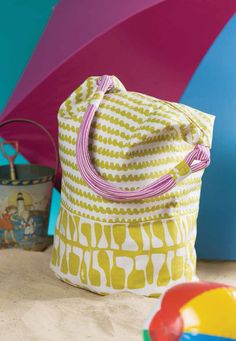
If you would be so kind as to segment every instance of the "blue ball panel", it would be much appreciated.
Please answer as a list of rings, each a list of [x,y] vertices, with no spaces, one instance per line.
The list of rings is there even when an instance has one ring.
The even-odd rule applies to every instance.
[[[204,334],[198,334],[184,333],[181,338],[180,341],[192,341],[190,340],[197,341],[233,341],[236,339],[220,337],[216,336],[212,336]]]

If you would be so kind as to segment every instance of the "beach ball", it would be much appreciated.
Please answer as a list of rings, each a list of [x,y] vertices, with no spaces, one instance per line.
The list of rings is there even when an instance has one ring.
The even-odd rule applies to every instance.
[[[231,341],[236,340],[236,288],[222,284],[206,282],[195,282],[175,286],[167,291],[162,300],[160,305],[148,320],[144,330],[144,341],[185,341],[189,340],[198,341]]]

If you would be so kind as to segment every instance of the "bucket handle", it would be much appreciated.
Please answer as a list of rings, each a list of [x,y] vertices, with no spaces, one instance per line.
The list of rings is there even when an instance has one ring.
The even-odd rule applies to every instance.
[[[129,191],[123,190],[106,181],[103,177],[98,174],[92,163],[89,153],[89,134],[92,121],[95,114],[106,92],[112,89],[114,86],[113,80],[111,76],[102,76],[98,81],[98,86],[94,96],[90,102],[84,115],[77,138],[76,147],[76,154],[77,164],[81,175],[84,180],[93,191],[104,198],[115,201],[119,201],[140,200],[162,195],[170,190],[177,185],[178,182],[183,180],[192,173],[205,169],[210,163],[210,152],[209,148],[203,145],[197,144],[191,152],[187,154],[184,160],[178,164],[170,171],[165,175],[156,180],[152,183],[144,187],[137,190]],[[196,163],[193,161],[200,161]]]
[[[0,123],[0,128],[9,124],[16,123],[28,123],[33,125],[39,128],[47,135],[51,142],[52,143],[56,158],[56,165],[54,169],[55,169],[55,177],[57,173],[59,165],[59,157],[57,147],[55,142],[51,134],[44,126],[37,122],[29,119],[19,118],[21,119],[12,119],[1,122]]]

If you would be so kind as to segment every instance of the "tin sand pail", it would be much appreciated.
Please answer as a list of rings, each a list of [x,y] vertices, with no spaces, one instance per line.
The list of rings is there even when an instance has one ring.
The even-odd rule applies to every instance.
[[[55,169],[40,165],[30,164],[14,165],[15,179],[12,176],[9,165],[0,166],[0,249],[14,247],[22,248],[28,250],[40,251],[45,249],[51,243],[51,239],[48,235],[48,224],[51,202],[51,197],[58,166],[58,154],[56,145],[51,135],[43,126],[36,122],[26,119],[15,119],[6,121],[0,123],[0,127],[14,123],[23,123],[32,124],[43,130],[49,138],[55,151],[56,157],[56,165]]]

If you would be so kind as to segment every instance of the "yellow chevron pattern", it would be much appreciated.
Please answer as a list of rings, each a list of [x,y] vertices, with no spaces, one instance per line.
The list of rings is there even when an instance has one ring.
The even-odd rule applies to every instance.
[[[61,208],[56,229],[51,267],[58,277],[71,284],[102,294],[114,293],[120,291],[131,291],[139,294],[158,297],[170,286],[194,278],[196,258],[194,246],[196,234],[196,222],[199,204],[202,172],[195,173],[185,179],[169,192],[161,196],[140,201],[116,202],[105,199],[93,192],[81,177],[76,162],[76,152],[75,147],[79,127],[88,104],[95,99],[97,77],[90,77],[61,105],[58,116],[59,126],[59,147],[61,163],[63,172]],[[181,104],[161,100],[134,92],[128,92],[117,78],[113,77],[115,88],[105,95],[93,121],[90,136],[90,155],[93,163],[100,175],[122,189],[133,190],[144,186],[168,172],[178,163],[184,173],[188,171],[186,164],[182,162],[187,153],[191,151],[197,143],[211,147],[212,133],[214,117]]]

